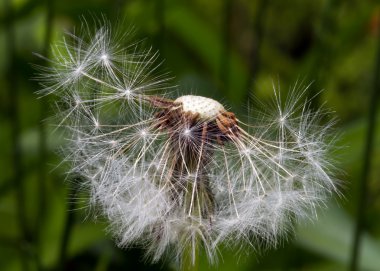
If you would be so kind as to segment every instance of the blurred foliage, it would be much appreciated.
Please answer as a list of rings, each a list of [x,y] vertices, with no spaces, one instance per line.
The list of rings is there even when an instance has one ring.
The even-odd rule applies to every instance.
[[[256,251],[244,246],[239,253],[222,247],[219,267],[210,268],[205,258],[201,260],[201,270],[344,270],[349,267],[364,149],[369,101],[374,77],[380,75],[374,73],[376,49],[380,24],[380,6],[376,1],[348,0],[285,1],[281,0],[208,0],[183,1],[165,0],[68,0],[64,1],[44,0],[0,0],[0,256],[0,270],[169,270],[174,268],[169,260],[152,265],[144,261],[140,248],[118,249],[105,229],[107,224],[100,218],[94,221],[91,213],[86,207],[86,193],[76,191],[65,175],[65,168],[60,166],[59,148],[64,144],[62,138],[54,134],[47,118],[53,114],[47,105],[55,102],[46,97],[39,99],[34,92],[40,87],[32,79],[34,71],[29,63],[42,64],[42,60],[34,56],[32,52],[46,54],[48,44],[61,39],[64,31],[70,31],[79,26],[82,16],[88,18],[104,16],[112,22],[135,26],[137,38],[146,38],[148,44],[159,50],[164,63],[161,69],[171,71],[173,83],[179,85],[184,91],[220,99],[239,114],[247,101],[254,105],[256,99],[270,99],[273,84],[279,84],[284,93],[297,83],[305,85],[312,81],[310,96],[324,90],[314,101],[316,107],[321,104],[333,109],[338,117],[337,132],[341,134],[336,153],[332,153],[340,163],[343,196],[328,203],[313,223],[303,222],[295,228],[295,233],[276,250]],[[377,128],[373,151],[363,237],[360,256],[360,270],[380,270],[380,132]],[[45,33],[50,26],[51,35]],[[380,128],[380,118],[375,125]]]

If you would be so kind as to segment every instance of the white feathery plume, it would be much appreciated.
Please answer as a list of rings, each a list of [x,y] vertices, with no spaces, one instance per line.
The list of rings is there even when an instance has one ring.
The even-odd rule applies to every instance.
[[[334,166],[329,155],[334,142],[330,133],[332,121],[322,126],[318,123],[327,113],[322,110],[311,112],[308,102],[302,103],[301,99],[306,90],[294,89],[283,104],[279,91],[275,90],[274,106],[268,108],[246,123],[239,120],[220,103],[208,98],[190,95],[172,98],[167,76],[157,73],[157,54],[151,50],[142,50],[141,43],[133,43],[125,48],[119,44],[122,39],[130,38],[127,34],[114,39],[107,23],[94,32],[89,32],[90,27],[85,22],[82,35],[68,34],[61,43],[54,45],[50,67],[40,67],[41,95],[53,94],[60,97],[59,110],[59,126],[65,126],[70,133],[66,159],[71,162],[72,173],[81,174],[82,186],[89,188],[92,205],[99,209],[110,222],[110,229],[120,246],[125,247],[138,244],[146,248],[153,261],[157,261],[167,250],[180,258],[190,246],[191,260],[195,261],[197,245],[203,247],[212,263],[216,258],[218,244],[225,242],[232,245],[250,242],[255,248],[264,243],[268,246],[275,246],[283,235],[291,229],[293,221],[302,217],[308,217],[332,192],[336,192],[336,181],[333,176]]]

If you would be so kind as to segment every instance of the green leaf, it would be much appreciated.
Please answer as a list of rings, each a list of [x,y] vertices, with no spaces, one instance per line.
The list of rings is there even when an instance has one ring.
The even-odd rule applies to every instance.
[[[297,241],[299,245],[309,250],[317,253],[331,259],[342,263],[348,266],[350,261],[352,245],[352,240],[354,229],[354,225],[352,219],[345,213],[343,209],[336,206],[336,204],[329,204],[327,210],[323,209],[318,214],[318,218],[315,222],[302,224],[298,226],[296,231]],[[380,265],[380,243],[365,232],[362,237],[360,267],[365,270],[377,270]]]

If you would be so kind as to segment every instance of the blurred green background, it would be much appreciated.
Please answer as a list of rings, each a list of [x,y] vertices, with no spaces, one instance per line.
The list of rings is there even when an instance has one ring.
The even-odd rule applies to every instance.
[[[379,91],[380,5],[377,1],[349,0],[291,0],[206,0],[185,1],[163,0],[0,0],[0,270],[172,270],[173,266],[168,259],[153,265],[143,260],[143,251],[138,248],[120,249],[115,246],[102,219],[95,221],[86,206],[86,193],[77,193],[65,176],[63,167],[57,167],[61,160],[58,153],[63,141],[52,132],[53,128],[46,119],[53,114],[51,107],[55,100],[49,97],[39,99],[35,93],[39,88],[38,83],[31,79],[35,72],[30,63],[47,65],[32,52],[49,55],[49,45],[62,38],[64,32],[79,28],[82,15],[87,18],[98,17],[102,14],[113,23],[122,22],[136,27],[136,39],[145,38],[147,44],[160,51],[163,71],[169,71],[184,93],[194,93],[220,99],[240,116],[247,101],[255,102],[252,95],[261,100],[268,100],[272,94],[272,84],[279,85],[285,93],[297,83],[306,85],[313,81],[309,96],[324,90],[313,102],[316,107],[322,104],[335,111],[339,121],[336,128],[341,137],[337,144],[338,151],[334,153],[342,170],[337,177],[343,181],[342,197],[337,196],[325,205],[314,222],[303,222],[296,226],[295,232],[276,249],[261,251],[245,248],[238,252],[222,248],[218,267],[208,268],[207,260],[202,258],[199,270],[356,270],[380,270],[380,130],[379,119],[376,112]],[[359,242],[353,242],[360,232]],[[359,220],[359,231],[354,229]]]

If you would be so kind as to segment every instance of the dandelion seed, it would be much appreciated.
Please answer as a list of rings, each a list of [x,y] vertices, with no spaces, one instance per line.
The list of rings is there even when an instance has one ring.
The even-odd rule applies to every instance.
[[[111,37],[109,27],[103,27],[95,33],[84,33],[83,38],[71,35],[72,43],[66,39],[54,48],[51,68],[40,67],[41,94],[57,94],[66,105],[59,108],[60,124],[67,126],[72,135],[67,150],[67,160],[72,162],[72,172],[81,174],[91,194],[91,203],[102,212],[110,222],[110,230],[122,247],[138,244],[146,248],[153,261],[157,261],[167,252],[171,252],[180,259],[187,250],[194,263],[197,247],[202,247],[212,263],[216,258],[218,244],[228,242],[234,245],[249,243],[259,250],[259,245],[251,241],[250,236],[266,242],[268,246],[275,246],[283,235],[291,228],[294,218],[308,217],[327,196],[336,191],[336,181],[333,176],[334,166],[328,155],[334,141],[328,141],[332,123],[322,126],[318,124],[320,118],[327,113],[321,110],[313,113],[307,104],[300,103],[304,90],[292,90],[286,103],[281,103],[280,92],[275,90],[274,108],[265,110],[257,119],[243,122],[221,104],[213,99],[192,95],[172,97],[166,76],[157,74],[158,67],[154,64],[158,55],[148,50],[140,50],[141,45],[136,43],[124,49]]]

